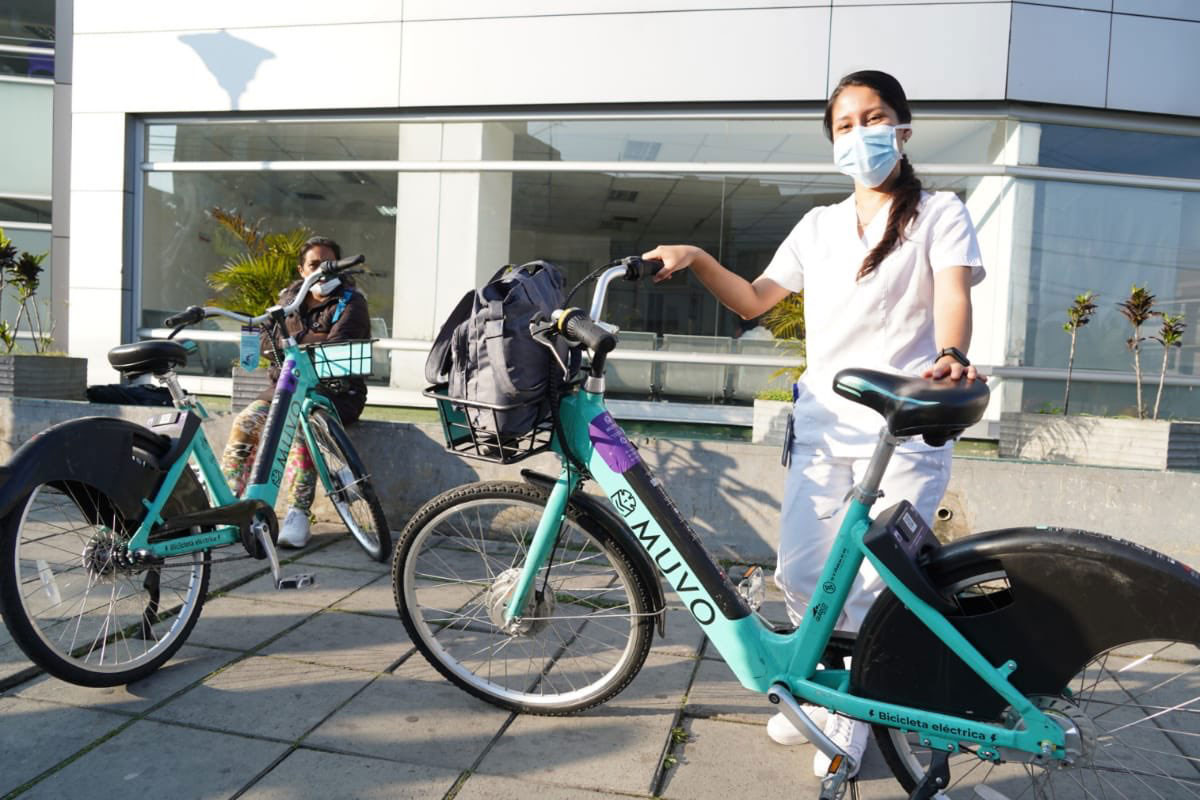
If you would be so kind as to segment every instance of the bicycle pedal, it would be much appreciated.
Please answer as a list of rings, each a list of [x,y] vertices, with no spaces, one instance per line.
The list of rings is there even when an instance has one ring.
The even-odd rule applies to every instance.
[[[315,577],[311,574],[304,573],[286,577],[280,577],[276,584],[276,590],[291,589],[303,589],[315,585]]]
[[[850,759],[842,756],[835,756],[830,766],[830,771],[822,778],[820,791],[819,800],[840,800],[844,797],[849,783]]]

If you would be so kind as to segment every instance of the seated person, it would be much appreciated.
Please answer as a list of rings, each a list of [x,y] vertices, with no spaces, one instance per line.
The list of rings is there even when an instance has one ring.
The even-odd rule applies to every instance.
[[[352,277],[342,276],[336,288],[323,283],[314,285],[298,311],[286,319],[287,332],[300,344],[368,339],[371,335],[367,299],[354,285]],[[271,386],[237,415],[221,460],[222,471],[234,492],[240,497],[249,479],[280,371],[271,358],[272,346],[282,353],[284,335],[276,330],[275,342],[265,327],[261,335],[261,353],[273,361],[270,370]],[[289,509],[280,528],[279,545],[295,548],[303,547],[310,539],[310,509],[314,498],[317,479],[315,467],[303,436],[298,430],[290,451],[282,486],[287,486]],[[312,237],[300,248],[298,269],[300,278],[279,293],[279,304],[286,305],[294,300],[303,280],[322,263],[341,258],[341,250],[337,243],[326,237]],[[354,376],[330,384],[322,383],[318,390],[332,401],[343,424],[348,426],[358,419],[365,405],[367,387],[362,377]]]

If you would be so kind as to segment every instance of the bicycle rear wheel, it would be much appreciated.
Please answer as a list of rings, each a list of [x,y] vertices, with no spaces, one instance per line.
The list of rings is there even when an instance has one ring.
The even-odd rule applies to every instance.
[[[651,646],[653,604],[648,590],[615,538],[596,520],[569,505],[550,564],[539,573],[525,615],[515,624],[505,624],[503,616],[548,496],[539,488],[525,483],[487,482],[456,488],[433,499],[418,511],[402,533],[393,563],[393,585],[398,611],[413,642],[436,669],[465,691],[508,710],[548,715],[570,713],[600,704],[623,690],[639,671]]]
[[[1086,532],[1041,530],[1030,535],[994,536],[976,551],[969,539],[931,568],[938,587],[959,606],[959,614],[949,617],[993,663],[1015,656],[1014,684],[1065,731],[1071,763],[1040,765],[1024,752],[1001,752],[1002,763],[979,760],[976,742],[963,742],[950,761],[951,783],[943,792],[949,800],[1014,800],[1018,798],[1200,798],[1200,636],[1194,613],[1200,598],[1200,580],[1170,559]],[[921,626],[888,591],[867,616],[854,659],[854,691],[872,697],[1016,726],[1018,719],[990,690],[961,689],[972,681],[958,672],[961,661],[909,625]],[[911,791],[927,769],[930,754],[915,734],[875,725],[874,734],[887,764],[906,791]],[[897,696],[895,683],[911,676],[884,677],[884,672],[904,671],[903,662],[916,660],[936,688],[915,688],[909,696]],[[1021,639],[1029,643],[1024,653],[1011,650]]]
[[[310,414],[309,425],[316,451],[312,455],[322,459],[331,484],[328,488],[329,497],[335,509],[353,536],[370,558],[384,563],[391,554],[392,539],[382,507],[370,481],[368,473],[340,422],[327,409],[316,407]]]
[[[207,592],[211,566],[206,553],[194,553],[161,561],[132,560],[124,546],[137,527],[123,518],[106,496],[96,490],[76,482],[52,482],[38,486],[4,521],[0,544],[0,610],[12,637],[32,661],[62,680],[90,687],[114,686],[135,681],[156,670],[180,648],[197,621]]]

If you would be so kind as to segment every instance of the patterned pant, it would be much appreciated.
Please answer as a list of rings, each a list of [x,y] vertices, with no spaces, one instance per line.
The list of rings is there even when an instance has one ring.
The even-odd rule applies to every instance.
[[[229,440],[222,455],[221,468],[226,480],[237,496],[241,496],[249,478],[270,406],[269,402],[262,400],[254,400],[235,417]],[[282,485],[288,487],[287,499],[290,506],[307,512],[313,503],[317,478],[315,466],[301,432],[298,430],[289,453]]]

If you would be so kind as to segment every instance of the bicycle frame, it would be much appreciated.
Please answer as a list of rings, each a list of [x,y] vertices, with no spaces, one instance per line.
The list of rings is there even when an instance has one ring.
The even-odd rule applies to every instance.
[[[862,544],[871,522],[869,511],[874,497],[855,491],[819,581],[823,596],[814,597],[799,627],[791,633],[776,633],[747,607],[735,588],[713,560],[604,406],[603,395],[582,390],[563,397],[560,407],[561,423],[572,452],[582,460],[681,600],[746,688],[762,693],[781,683],[797,698],[855,718],[920,734],[923,746],[955,753],[961,741],[975,742],[980,759],[1000,760],[999,747],[1060,759],[1065,756],[1063,731],[1007,680],[1018,667],[1013,661],[994,666],[938,612],[908,588]],[[900,600],[1023,718],[1023,730],[850,695],[848,669],[816,669],[864,558],[868,559]],[[552,546],[578,477],[566,468],[552,490],[506,613],[509,620],[516,619]],[[898,440],[885,435],[873,461],[880,475]]]
[[[155,542],[148,540],[153,525],[164,523],[161,512],[189,461],[194,458],[218,507],[230,505],[240,500],[255,499],[273,507],[281,486],[288,454],[299,427],[312,453],[317,451],[307,417],[313,407],[319,405],[337,415],[330,400],[315,392],[318,377],[311,358],[290,338],[284,346],[284,362],[249,480],[241,498],[237,497],[227,483],[212,449],[202,430],[198,428],[167,474],[154,498],[143,500],[148,513],[127,546],[131,552],[142,551],[160,559],[240,543],[240,533],[235,526],[222,526],[212,531]],[[194,411],[204,420],[209,416],[198,400],[190,397],[187,404],[176,402],[180,411]],[[327,491],[331,490],[330,478],[321,458],[315,457],[319,479]]]

